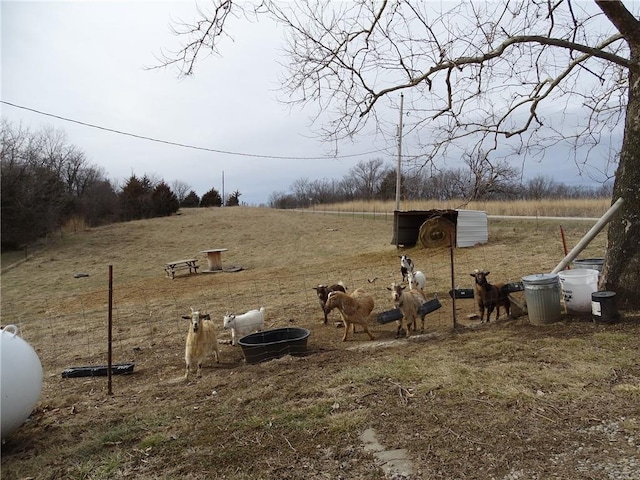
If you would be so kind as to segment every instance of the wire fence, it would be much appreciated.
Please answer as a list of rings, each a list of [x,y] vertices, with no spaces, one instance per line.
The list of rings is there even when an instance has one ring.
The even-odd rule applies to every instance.
[[[401,280],[398,256],[404,251],[387,250],[361,263],[367,266],[339,265],[316,270],[265,270],[256,275],[252,271],[212,273],[180,274],[173,280],[166,278],[128,284],[114,268],[112,353],[114,362],[135,361],[156,372],[158,380],[182,373],[184,368],[184,342],[188,326],[181,316],[189,314],[191,307],[210,314],[217,327],[219,341],[228,341],[232,335],[221,327],[225,313],[240,313],[263,306],[266,310],[266,329],[293,325],[312,329],[310,340],[315,347],[338,344],[343,332],[329,330],[339,318],[335,312],[330,315],[330,326],[325,326],[314,286],[342,281],[348,289],[363,288],[374,297],[375,305],[371,322],[372,330],[379,338],[394,338],[395,324],[376,324],[375,316],[394,307],[388,286]],[[455,316],[464,322],[476,309],[474,300],[457,299],[454,313],[450,288],[468,288],[473,286],[471,271],[491,265],[493,281],[520,281],[522,276],[549,270],[555,265],[541,265],[538,256],[547,258],[550,247],[558,250],[558,260],[562,259],[562,247],[556,223],[546,228],[535,221],[515,227],[507,223],[497,240],[472,248],[455,248],[452,260],[450,248],[430,249],[415,248],[409,251],[417,266],[427,277],[426,296],[440,299],[442,307],[426,316],[426,327],[429,332],[450,331]],[[57,376],[68,367],[106,363],[108,348],[108,266],[104,265],[104,287],[89,291],[51,296],[37,296],[45,300],[34,300],[26,286],[23,298],[2,299],[2,325],[17,324],[21,336],[36,349],[49,375]],[[241,361],[242,353],[237,349],[224,351],[236,363]],[[527,237],[540,235],[546,242],[527,245]],[[513,247],[508,235],[520,236],[523,246]],[[379,219],[390,222],[393,217],[385,214]],[[490,238],[496,234],[496,228],[491,228]],[[356,341],[365,341],[366,337],[356,337]],[[371,215],[363,212],[352,215]],[[590,228],[586,223],[581,230]]]

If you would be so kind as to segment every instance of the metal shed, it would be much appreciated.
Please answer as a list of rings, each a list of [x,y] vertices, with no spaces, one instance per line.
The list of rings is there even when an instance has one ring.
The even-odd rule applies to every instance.
[[[485,211],[467,210],[434,210],[394,211],[394,227],[392,243],[396,245],[411,246],[415,245],[419,242],[426,248],[448,246],[453,244],[457,247],[468,247],[488,242],[487,216]]]

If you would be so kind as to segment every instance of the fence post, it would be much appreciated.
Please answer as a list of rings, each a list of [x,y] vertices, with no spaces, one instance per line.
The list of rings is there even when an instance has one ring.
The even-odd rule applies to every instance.
[[[113,395],[112,388],[112,316],[113,294],[113,266],[109,264],[108,292],[108,357],[107,361],[108,395]]]

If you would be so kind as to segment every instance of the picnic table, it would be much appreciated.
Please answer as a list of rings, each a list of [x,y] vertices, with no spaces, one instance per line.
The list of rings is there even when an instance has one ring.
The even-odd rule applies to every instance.
[[[201,251],[201,253],[205,253],[207,256],[208,266],[208,270],[203,270],[203,272],[217,272],[222,271],[222,266],[221,253],[228,250],[225,248],[219,248],[215,249],[210,249]]]
[[[193,273],[197,273],[198,266],[196,259],[184,259],[166,263],[164,269],[167,275],[174,279],[176,271],[188,269],[190,274]]]

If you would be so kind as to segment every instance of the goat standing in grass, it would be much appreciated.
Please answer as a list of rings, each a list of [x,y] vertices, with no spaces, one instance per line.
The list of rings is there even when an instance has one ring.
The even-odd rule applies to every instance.
[[[197,367],[197,377],[201,377],[201,367],[203,362],[211,353],[215,352],[216,362],[219,363],[219,355],[217,338],[215,332],[214,325],[210,318],[210,314],[202,314],[191,307],[191,315],[185,315],[181,317],[190,321],[189,328],[186,339],[185,356],[186,370],[184,379],[188,380],[190,371]]]
[[[480,313],[480,317],[481,323],[484,323],[484,311],[488,312],[486,321],[490,322],[490,317],[494,309],[496,309],[496,320],[498,320],[500,313],[500,306],[503,306],[507,314],[510,315],[510,302],[506,286],[502,283],[498,283],[494,285],[489,283],[486,278],[490,272],[477,270],[469,275],[475,278],[474,291],[474,295],[477,301],[478,309]]]
[[[423,291],[426,285],[426,275],[421,271],[412,272],[408,273],[408,278],[409,286],[410,290],[418,289],[417,290]]]
[[[336,308],[339,310],[342,316],[345,327],[344,333],[342,341],[346,341],[350,326],[357,324],[361,325],[372,341],[376,338],[369,332],[367,324],[369,316],[373,310],[374,306],[374,299],[362,289],[358,288],[350,296],[344,292],[336,291],[329,293],[326,305],[327,313]]]
[[[265,308],[263,307],[258,308],[239,315],[228,313],[223,317],[223,328],[226,330],[231,328],[232,336],[232,345],[237,345],[237,340],[241,337],[252,333],[262,331],[264,328],[265,316]]]
[[[404,285],[397,285],[393,282],[391,286],[386,288],[392,292],[392,299],[395,306],[401,310],[403,317],[397,321],[397,329],[396,338],[400,337],[400,334],[403,330],[403,320],[406,324],[406,331],[405,336],[409,338],[410,332],[410,328],[412,325],[414,333],[416,330],[416,320],[419,315],[421,318],[421,331],[424,332],[424,324],[426,313],[420,313],[421,306],[426,302],[426,300],[421,290],[406,290]]]
[[[403,282],[408,278],[410,274],[413,274],[414,268],[414,264],[412,260],[406,255],[402,255],[400,258],[400,268]]]

